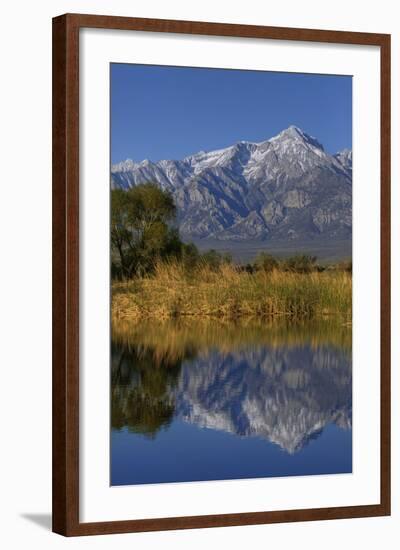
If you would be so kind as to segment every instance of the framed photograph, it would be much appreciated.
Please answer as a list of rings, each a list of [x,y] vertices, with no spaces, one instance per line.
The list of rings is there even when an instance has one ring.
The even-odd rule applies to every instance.
[[[390,35],[378,34],[69,14],[53,19],[53,531],[68,536],[390,515]]]

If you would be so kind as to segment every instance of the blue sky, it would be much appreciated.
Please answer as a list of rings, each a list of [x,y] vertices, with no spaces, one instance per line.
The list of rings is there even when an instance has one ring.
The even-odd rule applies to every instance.
[[[179,159],[202,150],[207,151],[228,146],[240,140],[262,141],[271,137],[291,125],[296,125],[319,140],[328,152],[333,153],[344,148],[352,148],[352,80],[350,76],[319,75],[214,69],[151,66],[128,64],[111,64],[111,163],[131,158],[135,161],[169,159]]]

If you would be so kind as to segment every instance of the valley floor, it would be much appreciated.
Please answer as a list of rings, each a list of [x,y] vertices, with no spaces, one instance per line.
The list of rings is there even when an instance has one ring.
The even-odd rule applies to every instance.
[[[246,240],[238,241],[228,241],[213,239],[189,239],[189,241],[194,242],[200,251],[205,251],[212,249],[222,253],[229,253],[236,262],[243,263],[252,262],[260,252],[266,252],[282,258],[298,254],[300,250],[305,254],[316,256],[321,263],[332,263],[344,260],[349,260],[352,256],[352,242],[351,238],[345,239],[336,239],[319,237],[311,240],[293,240],[277,241],[279,240],[265,241]]]

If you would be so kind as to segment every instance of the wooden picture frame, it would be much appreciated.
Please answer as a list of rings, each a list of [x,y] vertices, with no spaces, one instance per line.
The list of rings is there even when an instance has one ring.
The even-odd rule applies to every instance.
[[[67,14],[53,19],[53,532],[68,536],[195,528],[379,516],[390,515],[390,35],[365,33],[241,25],[72,14]],[[150,519],[81,523],[79,519],[79,185],[79,32],[80,28],[94,28],[217,36],[378,46],[380,50],[381,70],[381,286],[381,409],[380,474],[381,492],[379,504],[328,508],[257,512]]]

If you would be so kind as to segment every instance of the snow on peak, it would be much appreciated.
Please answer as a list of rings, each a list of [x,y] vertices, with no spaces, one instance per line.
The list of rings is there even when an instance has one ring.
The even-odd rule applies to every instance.
[[[352,151],[346,148],[334,154],[334,158],[343,166],[348,169],[352,169]]]
[[[133,170],[136,165],[136,163],[131,159],[129,158],[124,161],[112,165],[111,170],[112,173],[121,172],[128,172],[132,170]]]
[[[337,158],[348,159],[352,159],[352,152],[350,149],[346,148],[336,153],[335,156]]]
[[[306,144],[321,150],[324,151],[323,145],[314,137],[309,135],[295,125],[291,125],[286,129],[282,131],[277,135],[269,140],[271,142],[280,142],[293,141],[302,142]]]

